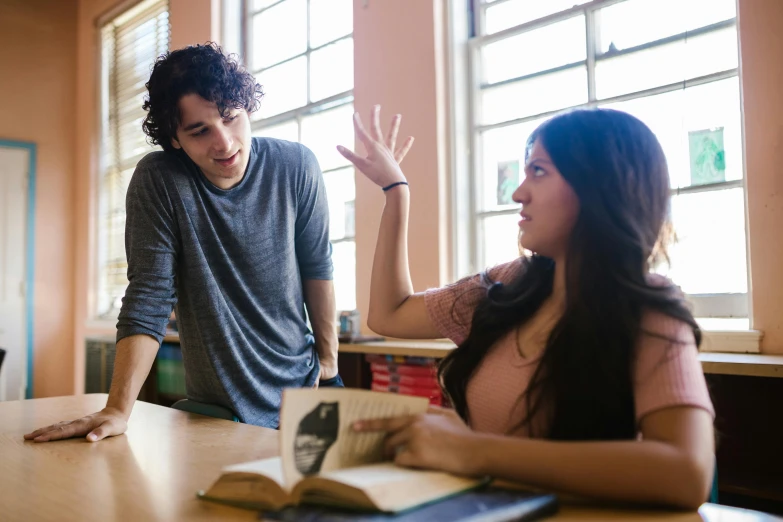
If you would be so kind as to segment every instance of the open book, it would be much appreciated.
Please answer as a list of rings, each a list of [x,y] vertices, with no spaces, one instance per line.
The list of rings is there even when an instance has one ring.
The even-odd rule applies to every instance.
[[[423,413],[428,409],[428,399],[353,389],[286,389],[283,394],[280,430],[281,456],[226,467],[219,478],[208,491],[199,493],[199,497],[256,509],[277,510],[289,505],[306,504],[330,505],[368,511],[399,512],[447,497],[482,485],[485,481],[455,476],[442,472],[405,469],[383,461],[383,433],[356,433],[351,426],[357,420]]]

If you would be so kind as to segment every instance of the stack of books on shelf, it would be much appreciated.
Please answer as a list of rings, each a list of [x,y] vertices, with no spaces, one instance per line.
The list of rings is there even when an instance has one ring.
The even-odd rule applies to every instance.
[[[434,359],[428,358],[369,354],[365,356],[370,366],[372,377],[371,390],[376,391],[395,393],[405,395],[427,397],[432,405],[446,406],[437,378],[437,367]]]

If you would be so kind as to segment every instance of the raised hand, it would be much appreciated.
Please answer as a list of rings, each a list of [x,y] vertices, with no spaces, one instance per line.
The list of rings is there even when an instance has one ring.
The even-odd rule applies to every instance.
[[[354,113],[354,125],[356,134],[364,145],[367,155],[362,157],[342,146],[337,147],[338,151],[361,171],[368,178],[380,187],[385,187],[398,182],[405,182],[406,178],[402,172],[400,164],[412,146],[414,138],[409,136],[398,149],[395,148],[402,115],[395,115],[388,134],[384,139],[380,126],[380,105],[375,105],[372,112],[371,133],[367,132],[364,128],[358,113]]]

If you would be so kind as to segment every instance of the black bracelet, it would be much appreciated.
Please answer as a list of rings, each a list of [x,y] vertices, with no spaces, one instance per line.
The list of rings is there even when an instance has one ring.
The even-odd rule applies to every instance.
[[[385,192],[399,185],[408,185],[408,182],[404,181],[399,181],[382,188],[383,191]]]

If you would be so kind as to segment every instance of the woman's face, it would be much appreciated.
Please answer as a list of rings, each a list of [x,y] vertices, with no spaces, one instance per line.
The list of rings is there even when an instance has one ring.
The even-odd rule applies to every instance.
[[[513,194],[513,200],[522,205],[520,225],[521,233],[520,245],[524,248],[543,256],[557,260],[565,257],[571,233],[574,228],[579,214],[580,206],[577,195],[555,166],[540,140],[536,140],[532,147],[524,169],[525,176],[522,183]]]

